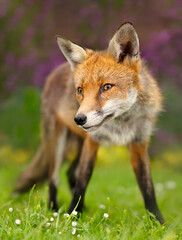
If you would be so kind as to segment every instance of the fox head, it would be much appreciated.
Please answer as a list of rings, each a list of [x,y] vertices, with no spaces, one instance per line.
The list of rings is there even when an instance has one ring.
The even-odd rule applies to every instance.
[[[58,36],[57,39],[58,44],[62,52],[70,64],[73,74],[76,91],[76,96],[80,106],[75,117],[75,122],[84,129],[88,131],[94,130],[110,119],[116,118],[129,110],[136,101],[139,88],[140,88],[139,80],[140,64],[139,41],[135,29],[131,23],[125,23],[118,29],[112,38],[109,43],[108,49],[104,51],[94,51],[89,49],[85,49],[73,43]]]

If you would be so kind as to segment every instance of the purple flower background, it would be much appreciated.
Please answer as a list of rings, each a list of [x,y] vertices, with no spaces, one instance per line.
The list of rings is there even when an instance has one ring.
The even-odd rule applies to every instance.
[[[56,0],[52,1],[46,0],[31,0],[21,1],[1,0],[0,17],[0,21],[1,31],[0,36],[1,66],[0,77],[1,97],[7,96],[18,88],[28,85],[31,85],[39,87],[43,85],[47,75],[57,66],[65,61],[57,46],[54,35],[61,34],[66,37],[77,42],[83,46],[102,49],[106,47],[111,37],[120,24],[126,21],[131,21],[136,27],[138,31],[141,43],[141,54],[147,61],[156,77],[158,77],[160,82],[170,82],[182,89],[182,75],[181,71],[182,53],[182,4],[180,0],[172,1],[147,1],[142,0],[130,1],[118,0],[86,1],[80,0],[74,2],[70,0],[66,2]]]
[[[176,144],[180,143],[182,139],[182,126],[181,122],[182,104],[182,73],[181,69],[182,65],[182,4],[181,0],[152,0],[103,0],[99,1],[83,0],[74,1],[70,0],[65,1],[59,0],[22,0],[18,1],[6,0],[0,0],[0,63],[0,103],[4,102],[12,95],[18,94],[18,90],[28,86],[38,88],[42,88],[48,74],[57,66],[65,61],[65,60],[58,47],[55,38],[58,34],[77,43],[82,46],[95,49],[103,49],[107,47],[110,39],[119,26],[124,22],[128,21],[133,23],[139,35],[142,57],[144,57],[152,72],[158,81],[162,88],[165,96],[165,110],[160,121],[160,130],[156,134],[159,141],[169,145],[173,142]]]

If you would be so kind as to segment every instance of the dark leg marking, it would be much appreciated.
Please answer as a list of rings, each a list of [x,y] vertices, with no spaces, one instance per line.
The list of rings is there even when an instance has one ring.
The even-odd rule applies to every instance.
[[[54,183],[52,181],[49,185],[49,209],[57,211],[58,210],[57,197],[57,189]]]
[[[136,173],[138,183],[144,199],[145,207],[147,210],[154,214],[161,224],[164,223],[164,220],[161,214],[157,204],[154,188],[150,172],[147,172],[150,170],[143,164],[142,163],[140,159],[140,163],[139,168],[137,174]]]
[[[130,148],[131,152],[131,159],[133,168],[140,188],[144,201],[146,209],[155,215],[158,221],[162,224],[164,223],[164,220],[161,214],[157,205],[154,188],[151,175],[150,166],[150,162],[148,154],[148,144],[146,143],[132,143]]]
[[[78,168],[78,173],[76,179],[76,183],[73,195],[73,197],[68,213],[71,213],[74,209],[78,202],[79,201],[79,203],[77,207],[77,211],[81,212],[83,207],[84,199],[85,194],[88,183],[92,174],[93,169],[96,157],[97,150],[98,148],[98,144],[94,142],[88,137],[84,142]]]
[[[78,143],[78,152],[76,157],[71,164],[67,172],[68,180],[72,193],[74,190],[75,185],[76,181],[76,172],[79,161],[80,160],[81,152],[83,144],[83,139],[79,138]]]
[[[73,197],[68,213],[70,214],[74,209],[78,202],[79,202],[78,206],[77,207],[77,211],[80,212],[82,211],[84,203],[84,199],[87,185],[91,177],[93,169],[93,165],[94,159],[90,159],[91,162],[88,167],[87,172],[85,176],[83,175],[76,181],[76,185],[74,190]]]

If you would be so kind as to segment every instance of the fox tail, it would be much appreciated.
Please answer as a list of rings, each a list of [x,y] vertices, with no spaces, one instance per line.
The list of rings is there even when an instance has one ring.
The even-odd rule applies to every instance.
[[[18,179],[17,183],[14,190],[14,193],[20,193],[25,192],[29,190],[33,187],[33,185],[44,180],[48,178],[48,162],[46,157],[44,157],[44,149],[42,145],[41,145],[38,150],[35,156],[27,168],[23,171]]]

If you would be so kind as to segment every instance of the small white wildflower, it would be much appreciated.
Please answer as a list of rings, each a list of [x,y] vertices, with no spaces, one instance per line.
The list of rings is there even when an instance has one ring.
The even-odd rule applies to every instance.
[[[63,232],[58,232],[59,235],[63,234],[61,233]]]
[[[125,188],[121,186],[117,188],[117,193],[119,194],[123,194],[125,192]]]
[[[73,227],[77,226],[77,222],[73,221],[72,224]]]
[[[78,213],[77,211],[73,210],[72,214],[76,216]]]
[[[77,236],[79,239],[80,235],[80,234],[78,234]]]
[[[16,225],[20,225],[21,224],[21,220],[20,219],[16,219],[15,221]]]
[[[108,218],[109,216],[109,214],[108,213],[104,213],[104,218]]]
[[[9,212],[13,212],[13,208],[11,206],[9,209]]]
[[[54,212],[53,215],[54,217],[58,217],[59,213],[58,215],[58,212]]]
[[[50,220],[52,223],[54,220],[54,218],[51,217]]]
[[[46,227],[50,227],[51,223],[49,222],[47,222],[46,225]]]
[[[76,228],[73,228],[72,231],[72,235],[75,235],[76,233]]]
[[[165,184],[166,188],[169,189],[175,189],[176,187],[176,182],[174,181],[167,181]]]
[[[99,206],[100,209],[105,209],[106,208],[105,205],[101,204]]]
[[[70,216],[68,215],[70,214],[66,213],[65,212],[64,217],[68,218]]]
[[[156,190],[160,192],[164,190],[164,185],[161,183],[156,183]]]

